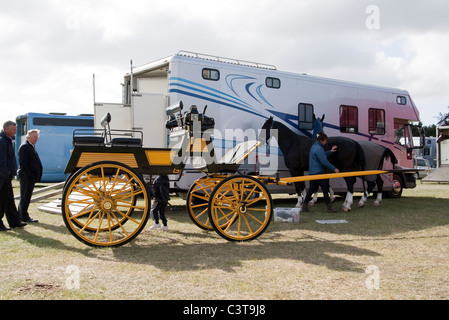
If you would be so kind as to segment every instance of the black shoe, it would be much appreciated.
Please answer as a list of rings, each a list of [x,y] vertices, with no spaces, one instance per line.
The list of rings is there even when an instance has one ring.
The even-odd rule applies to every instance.
[[[17,224],[9,226],[12,228],[23,227],[27,225],[28,224],[24,222],[20,222]]]
[[[23,222],[30,223],[37,223],[38,221],[38,220],[30,218],[23,220]]]
[[[7,227],[3,225],[1,226],[0,227],[0,232],[3,231],[7,231],[11,230],[11,228],[7,228]]]

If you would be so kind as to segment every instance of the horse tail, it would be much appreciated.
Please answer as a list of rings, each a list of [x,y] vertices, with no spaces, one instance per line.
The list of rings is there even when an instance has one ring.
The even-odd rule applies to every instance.
[[[398,162],[398,161],[392,150],[386,147],[385,146],[383,154],[380,160],[379,167],[377,168],[382,169],[384,161],[385,160],[391,160],[389,161],[393,164],[397,164]]]

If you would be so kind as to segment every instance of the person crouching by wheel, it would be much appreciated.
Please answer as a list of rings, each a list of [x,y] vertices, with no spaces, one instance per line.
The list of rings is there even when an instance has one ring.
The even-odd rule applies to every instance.
[[[159,175],[154,181],[153,186],[155,202],[153,206],[152,213],[153,219],[155,222],[155,224],[149,228],[152,229],[157,229],[168,230],[167,221],[165,214],[165,209],[170,199],[169,195],[170,189],[168,175]],[[159,220],[163,221],[162,222],[162,226],[160,225]]]
[[[331,151],[325,151],[324,148],[327,142],[328,136],[323,132],[317,133],[317,140],[312,146],[310,151],[309,160],[309,175],[323,174],[327,168],[329,170],[332,172],[339,173],[339,169],[334,166],[328,161],[327,157],[333,152],[337,151],[337,146],[332,146]],[[331,201],[329,195],[329,191],[328,184],[326,179],[321,180],[313,180],[309,181],[310,186],[302,206],[302,212],[309,212],[308,205],[312,198],[312,195],[317,192],[320,186],[329,212],[338,212],[332,206]]]

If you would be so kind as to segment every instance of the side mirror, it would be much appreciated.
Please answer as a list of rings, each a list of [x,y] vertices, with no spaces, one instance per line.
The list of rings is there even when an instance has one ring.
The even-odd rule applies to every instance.
[[[424,130],[420,124],[417,129],[418,129],[419,135],[419,146],[413,146],[413,149],[419,149],[424,148],[425,144],[425,134]]]

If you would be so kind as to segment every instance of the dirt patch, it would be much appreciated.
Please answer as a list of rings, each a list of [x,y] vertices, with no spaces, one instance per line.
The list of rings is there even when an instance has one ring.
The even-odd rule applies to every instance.
[[[36,283],[27,285],[17,289],[16,291],[17,293],[26,294],[38,292],[41,293],[47,293],[56,291],[60,290],[61,286],[57,284],[42,283],[38,282]]]

